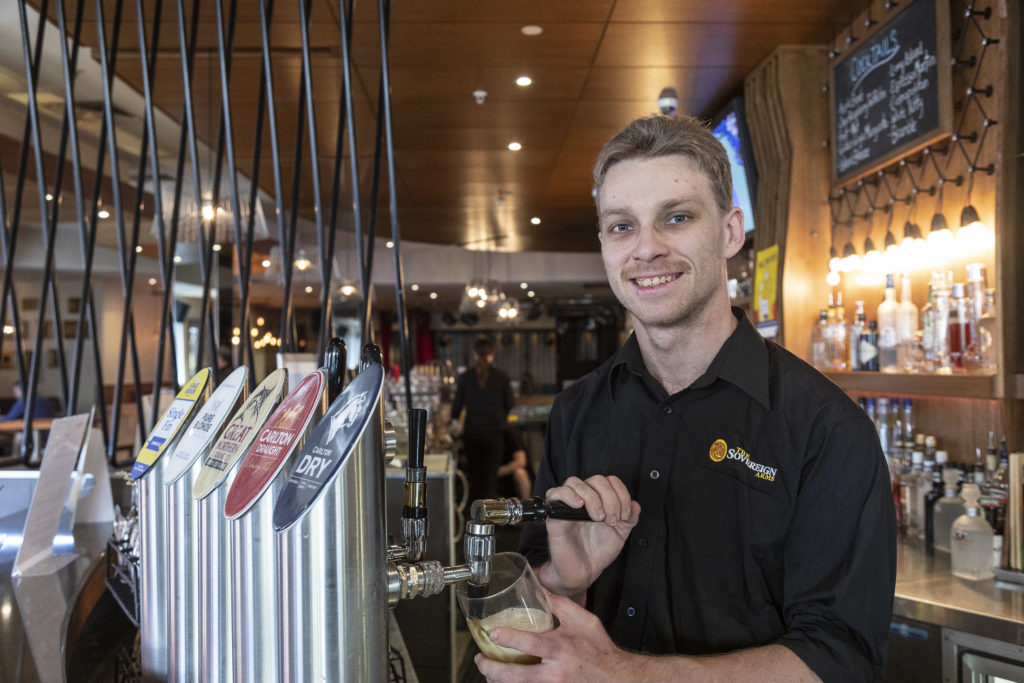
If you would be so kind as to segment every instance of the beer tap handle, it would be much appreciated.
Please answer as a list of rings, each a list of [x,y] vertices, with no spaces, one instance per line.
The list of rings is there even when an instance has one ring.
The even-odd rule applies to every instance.
[[[343,388],[347,356],[347,348],[344,340],[339,337],[334,337],[328,343],[324,355],[324,366],[327,372],[328,388],[328,403],[333,403]]]
[[[360,369],[365,369],[371,362],[382,366],[382,353],[380,347],[371,342],[364,345],[361,350],[360,357]]]
[[[409,409],[408,415],[409,460],[407,464],[403,496],[402,521],[403,533],[408,560],[417,561],[422,557],[426,550],[428,527],[428,518],[426,502],[426,468],[424,464],[427,418],[427,411],[423,409]]]

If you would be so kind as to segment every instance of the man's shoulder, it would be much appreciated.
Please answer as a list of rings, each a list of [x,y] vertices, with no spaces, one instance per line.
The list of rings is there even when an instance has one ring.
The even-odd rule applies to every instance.
[[[618,351],[598,367],[576,380],[569,386],[556,395],[554,402],[554,408],[564,410],[601,399],[605,396],[604,392],[608,390],[611,374],[618,361]]]

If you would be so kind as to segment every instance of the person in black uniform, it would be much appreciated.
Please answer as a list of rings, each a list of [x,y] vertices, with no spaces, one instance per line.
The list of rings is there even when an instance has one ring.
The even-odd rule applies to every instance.
[[[601,251],[610,286],[632,317],[633,334],[612,358],[557,397],[548,424],[545,456],[538,473],[534,492],[586,509],[593,522],[550,521],[524,529],[521,546],[549,591],[559,627],[542,635],[500,627],[489,633],[493,641],[543,658],[536,666],[505,664],[477,657],[477,665],[490,681],[547,680],[639,680],[834,681],[879,679],[883,675],[895,581],[895,521],[887,468],[869,418],[844,393],[800,359],[760,335],[728,298],[726,262],[744,243],[743,215],[732,206],[730,169],[724,150],[703,125],[688,117],[653,116],[634,121],[604,146],[594,170]]]
[[[498,469],[505,462],[503,432],[507,424],[507,417],[515,402],[509,376],[498,368],[493,367],[493,346],[489,339],[481,338],[474,343],[475,365],[457,378],[455,395],[452,406],[452,420],[457,421],[465,408],[465,414],[462,435],[471,500],[496,497],[498,492]]]

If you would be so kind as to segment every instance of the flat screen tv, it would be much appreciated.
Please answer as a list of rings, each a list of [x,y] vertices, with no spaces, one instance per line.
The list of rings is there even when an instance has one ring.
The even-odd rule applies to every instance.
[[[756,196],[757,175],[745,119],[745,111],[742,97],[738,96],[730,101],[712,121],[712,133],[724,147],[728,155],[732,171],[733,193],[733,205],[742,208],[745,221],[745,232],[750,233],[755,229],[753,206]]]

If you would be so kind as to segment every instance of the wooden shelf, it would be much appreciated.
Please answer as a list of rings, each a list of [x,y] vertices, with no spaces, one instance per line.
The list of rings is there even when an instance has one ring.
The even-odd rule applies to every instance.
[[[872,393],[889,393],[900,396],[909,395],[921,395],[961,398],[996,399],[996,377],[992,375],[973,375],[965,374],[943,375],[867,372],[842,372],[826,371],[824,375],[843,389],[849,391]]]

